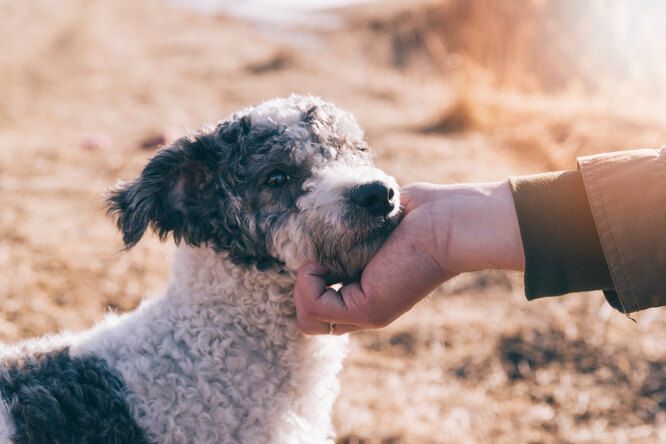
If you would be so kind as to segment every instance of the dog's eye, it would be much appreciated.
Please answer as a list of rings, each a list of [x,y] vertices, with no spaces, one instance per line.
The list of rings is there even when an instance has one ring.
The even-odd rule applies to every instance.
[[[275,170],[270,173],[269,174],[266,180],[265,185],[272,188],[277,188],[282,186],[286,183],[288,179],[288,175],[283,172],[279,170]]]

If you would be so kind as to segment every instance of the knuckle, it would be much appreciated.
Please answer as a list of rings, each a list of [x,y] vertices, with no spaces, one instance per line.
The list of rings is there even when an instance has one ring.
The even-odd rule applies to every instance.
[[[301,301],[301,305],[306,306],[310,306],[324,290],[317,287],[303,283],[299,286],[297,282],[297,286],[295,290],[295,296]]]

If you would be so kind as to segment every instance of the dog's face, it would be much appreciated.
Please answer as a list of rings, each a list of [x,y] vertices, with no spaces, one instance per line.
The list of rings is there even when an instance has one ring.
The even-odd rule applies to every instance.
[[[127,249],[137,243],[149,225],[164,239],[171,232],[178,243],[182,241],[195,246],[207,246],[228,256],[235,264],[265,268],[279,266],[294,270],[308,260],[318,261],[340,279],[355,278],[399,221],[399,190],[394,179],[372,166],[371,156],[360,129],[351,115],[319,99],[294,95],[287,99],[276,99],[238,112],[226,120],[193,136],[181,139],[156,154],[137,179],[120,185],[111,191],[108,198],[110,212],[116,215]]]

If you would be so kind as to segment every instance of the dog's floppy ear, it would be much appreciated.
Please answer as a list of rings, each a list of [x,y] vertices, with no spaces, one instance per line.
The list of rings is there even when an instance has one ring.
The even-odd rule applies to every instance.
[[[138,178],[117,185],[107,195],[108,213],[116,218],[118,227],[122,232],[126,250],[132,247],[141,239],[149,224],[162,240],[172,231],[177,242],[183,237],[189,243],[197,245],[201,240],[202,227],[196,225],[193,221],[200,223],[206,218],[200,212],[206,207],[205,193],[212,187],[212,169],[216,163],[212,157],[215,151],[210,149],[208,141],[201,139],[182,138],[157,153],[148,163]]]

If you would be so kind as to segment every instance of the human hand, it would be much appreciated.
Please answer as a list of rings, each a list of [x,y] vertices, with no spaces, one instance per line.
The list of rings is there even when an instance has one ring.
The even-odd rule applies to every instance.
[[[306,264],[299,269],[294,294],[299,328],[306,334],[324,334],[329,332],[329,323],[336,323],[336,335],[361,329],[382,327],[396,319],[443,282],[462,272],[491,268],[520,270],[524,268],[523,250],[513,201],[508,183],[498,183],[449,185],[445,186],[423,183],[411,184],[400,191],[404,214],[401,222],[364,269],[360,281],[345,285],[337,291],[326,287],[325,269],[315,263]]]

